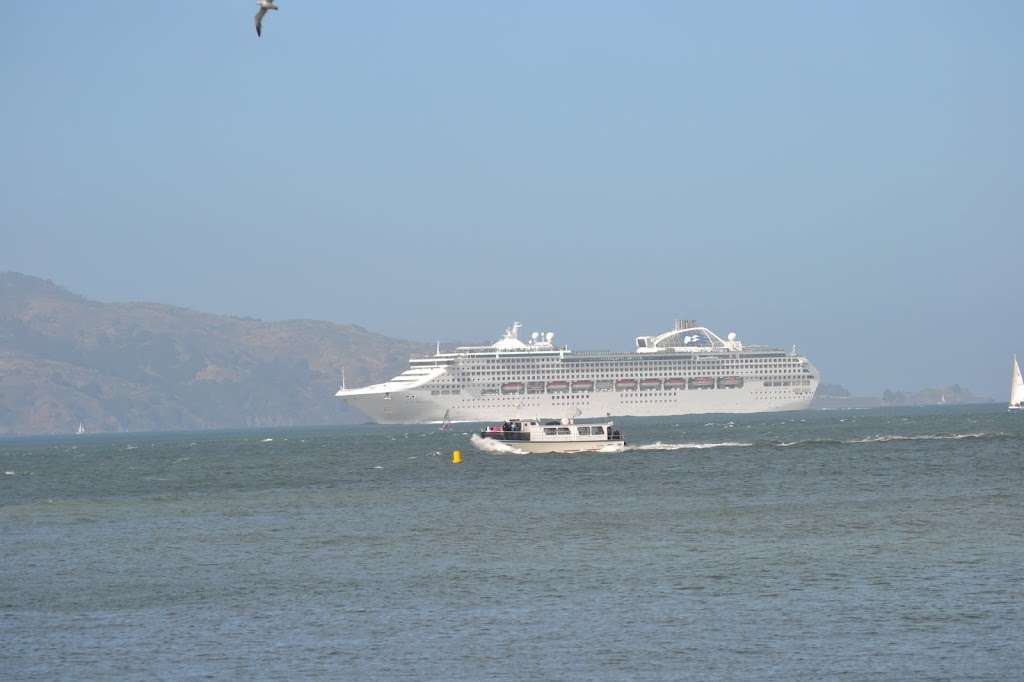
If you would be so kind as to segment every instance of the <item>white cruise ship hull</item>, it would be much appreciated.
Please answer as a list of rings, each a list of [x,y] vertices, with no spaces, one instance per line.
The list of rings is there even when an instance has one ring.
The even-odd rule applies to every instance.
[[[457,422],[499,421],[510,418],[575,416],[581,419],[632,416],[665,416],[718,413],[750,413],[807,409],[813,397],[813,390],[799,395],[792,390],[746,387],[733,389],[703,389],[620,393],[612,391],[556,397],[544,394],[536,395],[490,396],[483,400],[470,395],[432,396],[426,391],[393,392],[386,398],[380,394],[354,396],[346,400],[379,424],[427,423],[444,421],[446,413],[449,420]]]
[[[663,416],[717,413],[749,413],[808,409],[821,377],[808,359],[773,347],[745,346],[730,333],[727,340],[692,322],[654,337],[638,337],[635,353],[576,353],[565,347],[555,348],[552,334],[534,334],[529,344],[517,339],[518,324],[507,330],[505,338],[490,346],[461,347],[450,353],[437,352],[433,357],[411,359],[409,369],[385,383],[352,389],[344,387],[336,394],[374,420],[384,424],[497,421],[512,418]]]

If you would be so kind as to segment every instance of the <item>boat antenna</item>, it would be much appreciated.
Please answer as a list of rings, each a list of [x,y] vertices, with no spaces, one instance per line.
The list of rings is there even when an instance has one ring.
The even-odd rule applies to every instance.
[[[436,342],[436,355],[440,355],[440,343],[439,338]]]
[[[345,369],[346,368],[342,367],[341,372],[342,376],[341,387],[342,390],[346,390],[346,386]]]

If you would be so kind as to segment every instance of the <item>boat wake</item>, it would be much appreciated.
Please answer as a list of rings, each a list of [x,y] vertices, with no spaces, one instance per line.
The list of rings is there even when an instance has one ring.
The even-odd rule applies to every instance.
[[[995,440],[1011,438],[1011,434],[999,432],[991,433],[980,433],[946,434],[900,435],[877,435],[854,439],[812,439],[789,442],[774,443],[778,447],[792,447],[822,445],[849,445],[883,443],[907,441],[935,441],[972,439]]]
[[[751,447],[755,443],[743,442],[698,443],[700,442],[678,443],[664,443],[658,440],[657,442],[648,444],[630,445],[625,448],[627,450],[650,451],[669,451],[693,449],[700,449],[742,447]]]
[[[1011,434],[1001,433],[967,433],[963,434],[943,434],[921,435],[881,435],[852,440],[845,442],[852,443],[862,443],[883,442],[912,440],[951,440],[974,439],[999,439],[1009,437]]]
[[[483,438],[474,433],[470,438],[471,444],[479,450],[487,452],[507,454],[528,454],[526,451],[516,448],[505,443],[491,438]]]

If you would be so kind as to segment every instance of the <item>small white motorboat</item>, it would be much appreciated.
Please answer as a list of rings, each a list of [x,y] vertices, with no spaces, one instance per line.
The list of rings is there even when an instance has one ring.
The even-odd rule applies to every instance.
[[[499,425],[490,426],[478,434],[481,439],[499,442],[521,451],[533,453],[553,453],[591,451],[614,452],[624,449],[625,442],[620,432],[613,428],[613,422],[579,424],[567,418],[560,420],[522,419],[510,419]]]

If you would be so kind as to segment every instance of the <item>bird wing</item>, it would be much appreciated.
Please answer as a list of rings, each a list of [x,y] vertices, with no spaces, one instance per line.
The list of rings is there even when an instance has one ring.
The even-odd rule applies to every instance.
[[[256,30],[258,37],[261,37],[262,23],[262,18],[266,15],[268,10],[267,7],[263,7],[261,6],[255,16],[255,24]]]

